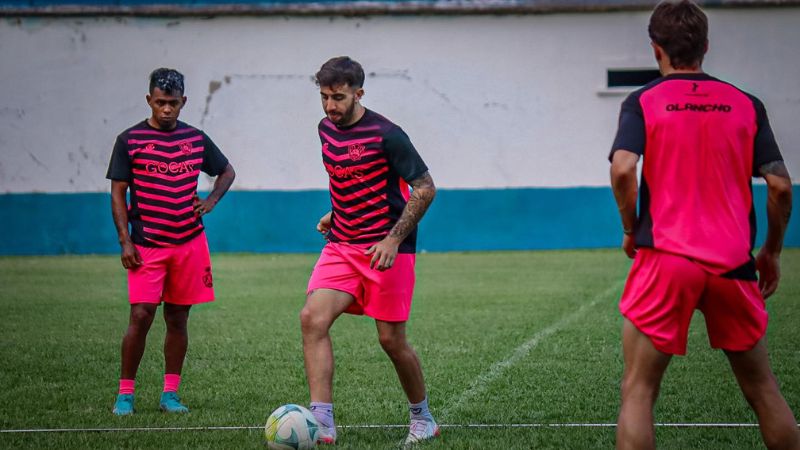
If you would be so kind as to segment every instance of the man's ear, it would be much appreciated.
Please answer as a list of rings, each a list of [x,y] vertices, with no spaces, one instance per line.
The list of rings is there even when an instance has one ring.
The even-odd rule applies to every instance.
[[[656,61],[660,61],[663,55],[663,49],[657,44],[653,42],[651,42],[651,46],[653,49],[653,54]]]

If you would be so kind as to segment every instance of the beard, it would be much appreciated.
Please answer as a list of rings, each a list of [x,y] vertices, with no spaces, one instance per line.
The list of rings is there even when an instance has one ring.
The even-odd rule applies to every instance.
[[[328,117],[335,125],[340,126],[345,126],[350,124],[353,120],[355,113],[356,106],[356,102],[354,100],[346,111],[337,119],[332,118],[329,113]]]

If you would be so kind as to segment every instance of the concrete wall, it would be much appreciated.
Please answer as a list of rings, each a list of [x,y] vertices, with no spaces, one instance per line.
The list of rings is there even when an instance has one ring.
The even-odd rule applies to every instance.
[[[323,114],[311,76],[329,56],[347,54],[360,61],[368,73],[364,103],[402,125],[426,160],[438,185],[446,190],[483,193],[512,188],[537,191],[537,195],[580,187],[607,190],[608,168],[605,158],[612,140],[622,96],[604,89],[607,68],[654,67],[646,33],[647,12],[510,16],[247,17],[193,18],[4,18],[0,28],[0,194],[105,193],[110,187],[104,176],[115,135],[150,113],[144,100],[149,70],[161,66],[176,67],[187,75],[188,104],[181,119],[205,129],[229,157],[238,171],[234,191],[324,191],[328,181],[319,161],[319,143],[314,127]],[[759,96],[765,103],[791,173],[800,174],[800,127],[795,126],[800,108],[800,59],[795,57],[800,35],[800,8],[709,10],[711,49],[705,64],[706,70]],[[615,209],[608,193],[609,202],[562,206],[604,208],[590,213],[616,225]],[[506,192],[497,191],[497,214],[510,217],[520,213]],[[616,245],[616,227],[611,236],[602,235],[593,246]],[[16,211],[30,219],[16,227],[39,221],[29,210]],[[524,244],[522,248],[538,248],[543,241]],[[436,207],[449,212],[451,207],[438,201]]]

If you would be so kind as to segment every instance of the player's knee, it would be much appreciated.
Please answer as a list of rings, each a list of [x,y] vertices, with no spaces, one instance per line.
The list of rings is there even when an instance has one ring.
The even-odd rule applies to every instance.
[[[136,328],[141,328],[148,329],[154,318],[155,314],[155,310],[153,309],[141,307],[131,309],[130,320],[130,326]]]
[[[322,333],[326,332],[330,325],[328,319],[307,306],[305,306],[300,313],[301,328],[304,334],[313,333]]]
[[[655,400],[658,396],[660,383],[649,378],[642,377],[624,376],[621,385],[621,395],[623,400],[655,402]]]
[[[186,333],[188,328],[188,318],[184,316],[165,316],[165,323],[168,331],[173,333],[177,332]]]
[[[404,336],[390,333],[381,333],[378,337],[379,342],[384,351],[390,356],[397,355],[405,351],[408,347],[407,343]]]
[[[172,308],[165,305],[164,312],[164,318],[167,329],[170,332],[186,332],[188,323],[189,311],[182,308]]]

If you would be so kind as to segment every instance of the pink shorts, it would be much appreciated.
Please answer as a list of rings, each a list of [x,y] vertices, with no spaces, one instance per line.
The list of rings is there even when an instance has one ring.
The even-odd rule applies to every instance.
[[[356,300],[345,312],[352,314],[366,315],[375,319],[390,322],[399,322],[408,321],[415,282],[415,254],[398,254],[391,268],[382,272],[369,267],[372,255],[363,255],[366,248],[342,243],[329,242],[323,249],[310,277],[307,294],[317,289],[333,289],[351,294]]]
[[[162,301],[168,303],[183,305],[191,305],[214,301],[213,283],[209,251],[205,232],[188,242],[174,247],[147,247],[135,245],[143,260],[143,265],[128,271],[129,303],[151,303],[158,304]]]
[[[732,351],[748,351],[765,335],[768,319],[765,303],[756,281],[730,279],[710,274],[702,269],[699,265],[684,257],[647,248],[640,248],[632,267],[619,305],[621,313],[643,333],[649,337],[656,349],[664,353],[682,355],[686,353],[689,324],[696,308],[704,314],[709,340],[712,347]]]

